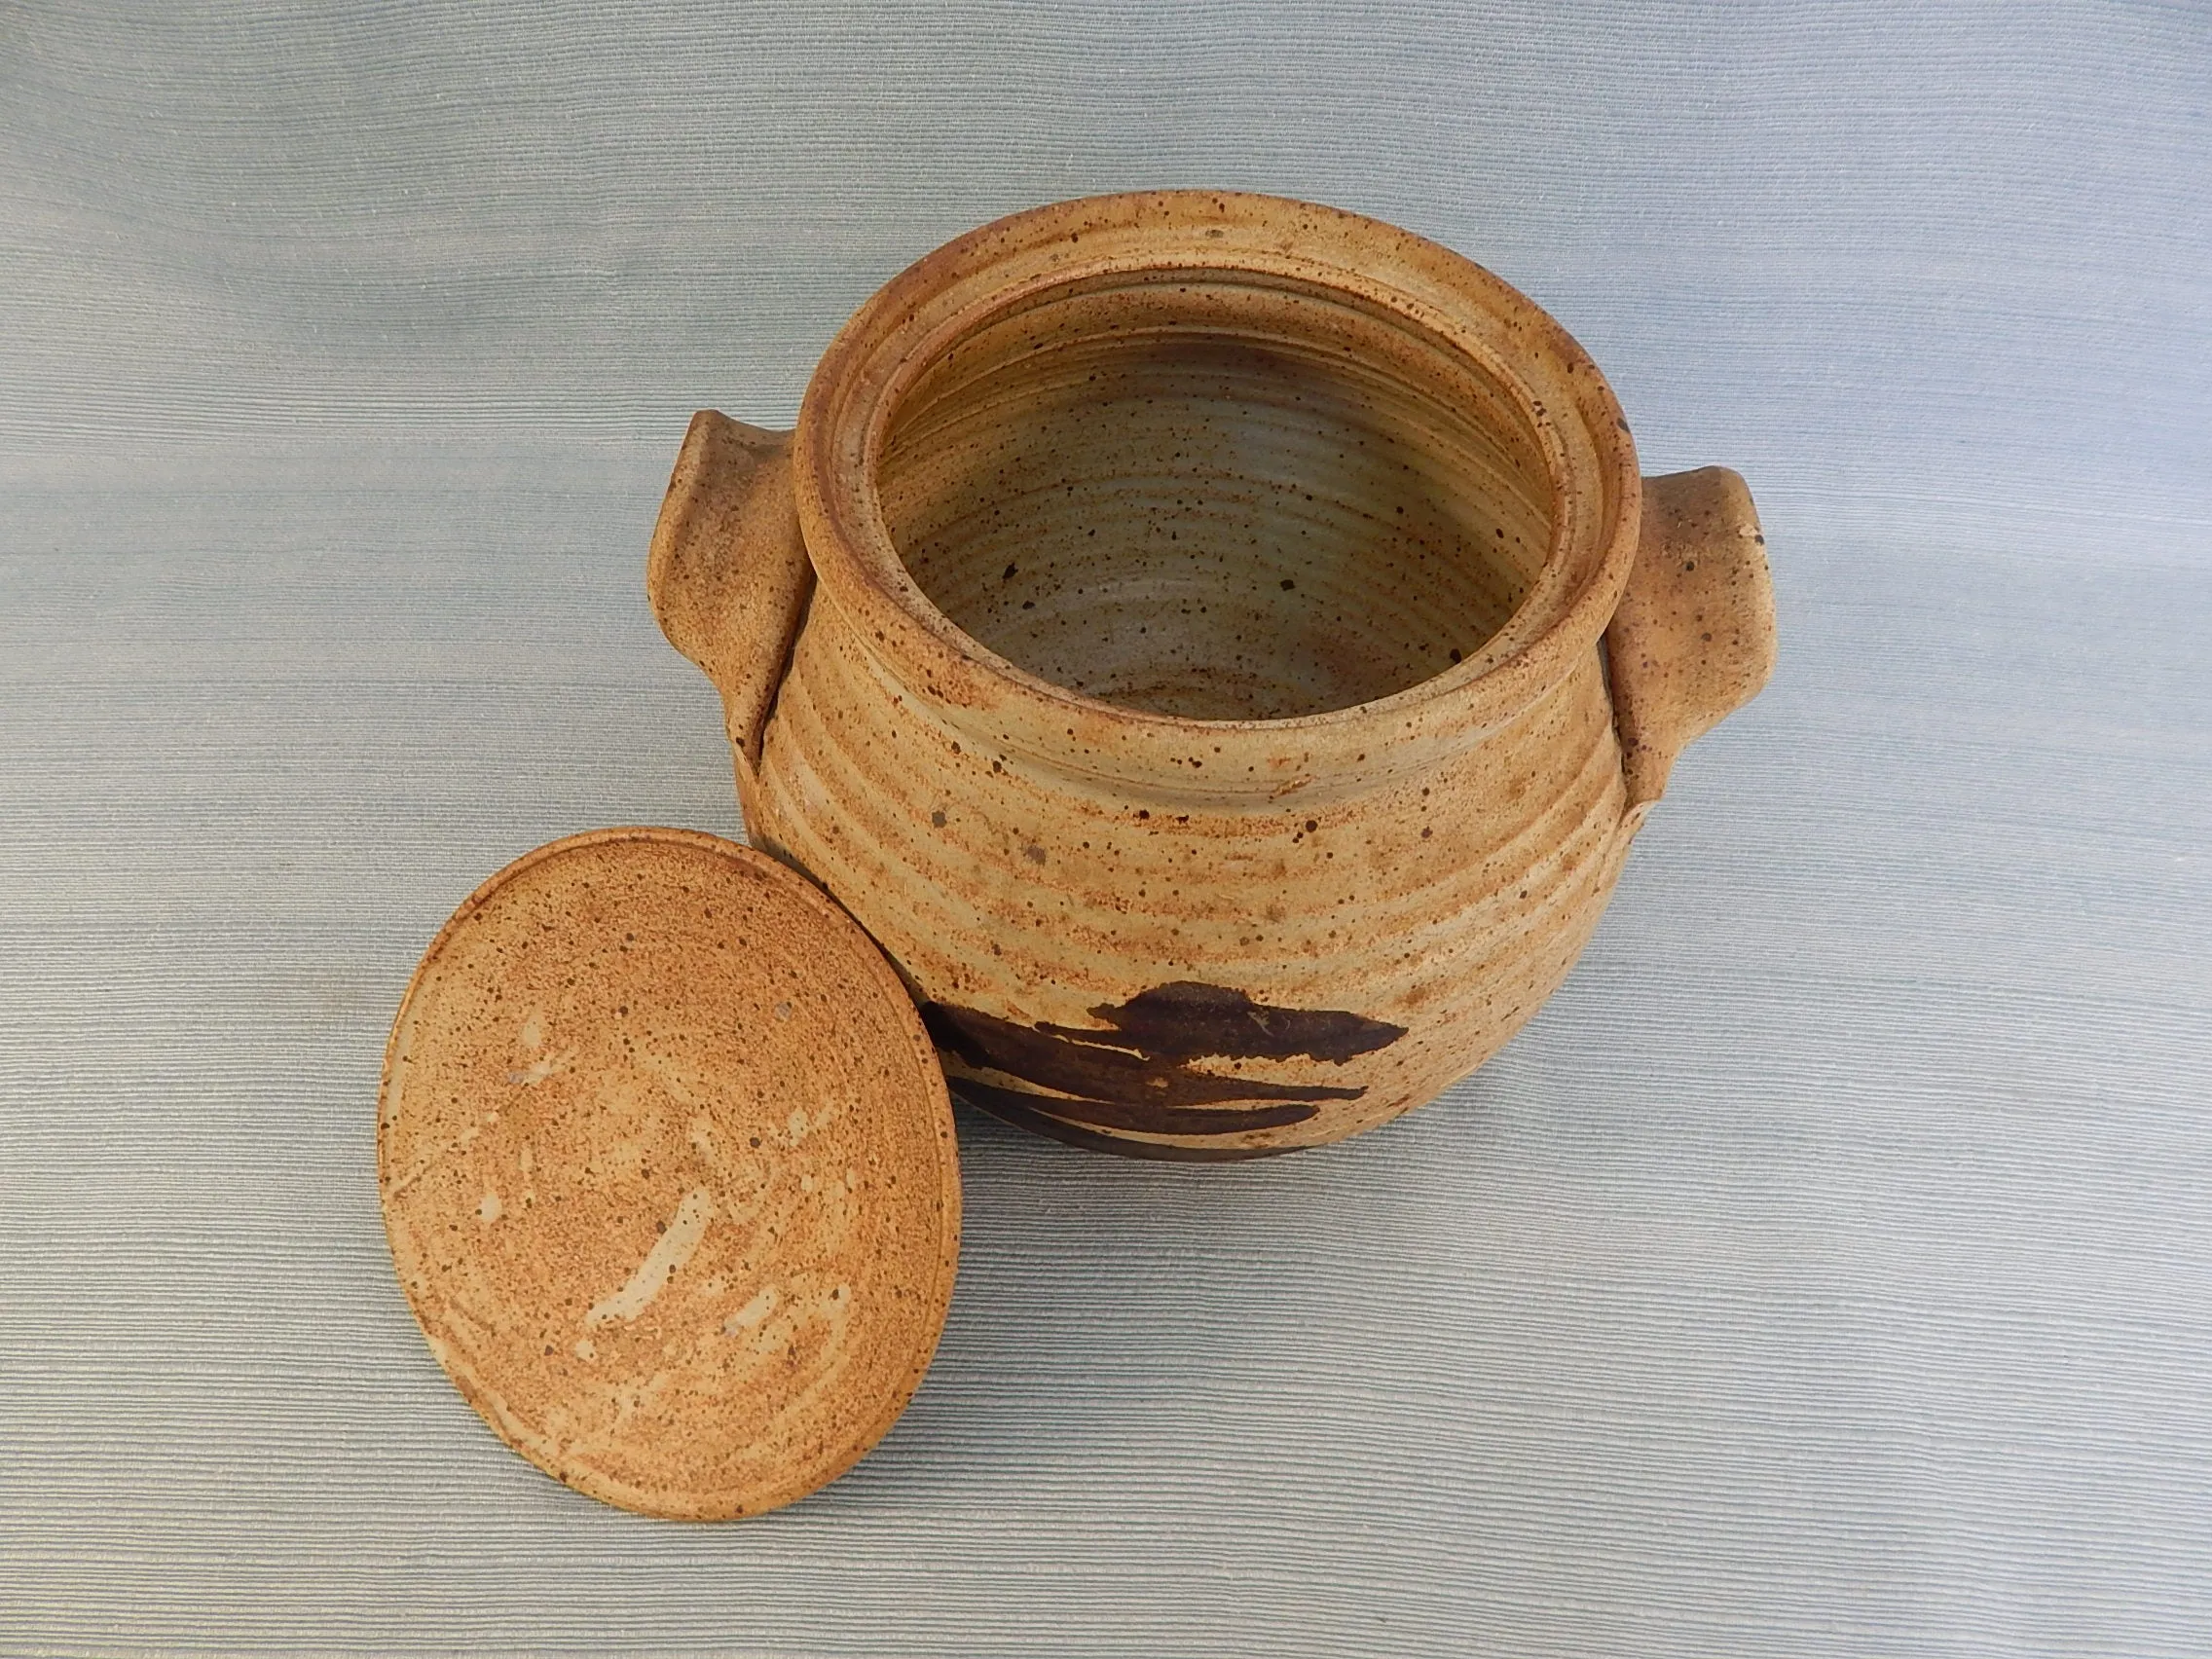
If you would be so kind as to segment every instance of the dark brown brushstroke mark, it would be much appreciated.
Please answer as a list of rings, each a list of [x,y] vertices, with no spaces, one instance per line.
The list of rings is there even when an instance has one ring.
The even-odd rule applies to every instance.
[[[1028,1026],[973,1011],[934,1003],[924,1006],[924,1020],[938,1045],[974,1066],[995,1070],[1060,1092],[1133,1106],[1175,1107],[1202,1106],[1227,1101],[1356,1099],[1365,1089],[1331,1086],[1277,1084],[1192,1071],[1181,1052],[1163,1059],[1057,1031]]]
[[[1139,1140],[1099,1131],[1013,1102],[1029,1097],[1012,1089],[992,1091],[1007,1098],[991,1102],[970,1095],[977,1086],[965,1079],[950,1079],[952,1091],[971,1105],[1014,1125],[1075,1147],[1147,1161],[1232,1161],[1275,1157],[1305,1149],[1293,1146],[1241,1147],[1193,1146]]]
[[[1102,1127],[1159,1134],[1218,1134],[1292,1124],[1315,1116],[1318,1101],[1358,1099],[1365,1088],[1283,1083],[1200,1072],[1190,1062],[1204,1057],[1282,1059],[1301,1055],[1341,1065],[1351,1057],[1386,1046],[1405,1034],[1405,1028],[1343,1011],[1286,1009],[1258,1003],[1239,990],[1180,980],[1150,988],[1123,1003],[1092,1009],[1103,1027],[1032,1026],[942,1003],[923,1003],[924,1019],[937,1046],[970,1065],[1054,1091],[1051,1097],[980,1083],[967,1086],[986,1110],[1047,1114]],[[1223,1102],[1264,1102],[1254,1107],[1223,1107]],[[982,1092],[1011,1098],[986,1102]]]
[[[1137,1106],[1103,1100],[1044,1095],[963,1078],[950,1081],[971,1102],[989,1110],[1041,1111],[1083,1124],[1148,1133],[1170,1134],[1215,1134],[1285,1126],[1315,1117],[1318,1108],[1310,1103],[1294,1102],[1247,1108],[1191,1108]]]
[[[1119,1036],[1078,1028],[1043,1024],[1038,1030],[1088,1044],[1109,1045],[1161,1058],[1187,1060],[1202,1056],[1278,1059],[1303,1056],[1343,1064],[1350,1058],[1387,1046],[1405,1035],[1407,1028],[1343,1011],[1288,1009],[1258,1003],[1241,991],[1196,981],[1175,981],[1149,988],[1120,1006],[1102,1005],[1089,1010],[1093,1016],[1106,1022]]]

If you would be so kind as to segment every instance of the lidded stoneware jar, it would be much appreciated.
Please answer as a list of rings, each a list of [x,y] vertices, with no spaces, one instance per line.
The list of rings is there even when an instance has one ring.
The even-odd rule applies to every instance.
[[[795,433],[771,433],[703,412],[685,439],[652,546],[648,588],[665,631],[721,691],[749,836],[825,888],[884,950],[919,1005],[958,1095],[1059,1138],[1150,1158],[1239,1159],[1340,1139],[1420,1104],[1493,1054],[1559,984],[1589,937],[1678,748],[1757,690],[1771,669],[1774,625],[1762,536],[1742,480],[1720,468],[1645,480],[1616,399],[1585,352],[1530,300],[1456,253],[1373,220],[1281,199],[1169,192],[1077,201],[1013,216],[956,240],[891,280],[840,332],[811,381]]]
[[[1645,480],[1610,389],[1567,333],[1509,286],[1446,249],[1368,219],[1272,198],[1178,192],[1075,202],[1014,216],[958,240],[893,279],[838,334],[789,434],[700,413],[685,439],[652,542],[647,587],[664,630],[720,689],[752,849],[687,830],[609,828],[519,858],[461,903],[416,969],[387,1046],[377,1130],[381,1197],[398,1275],[437,1360],[503,1440],[568,1485],[622,1506],[689,1519],[759,1514],[833,1479],[889,1429],[928,1368],[954,1290],[962,1194],[947,1084],[976,1105],[1065,1141],[1179,1161],[1252,1158],[1343,1138],[1419,1104],[1489,1057],[1560,983],[1589,936],[1678,750],[1764,682],[1775,643],[1763,541],[1742,480],[1720,468]]]

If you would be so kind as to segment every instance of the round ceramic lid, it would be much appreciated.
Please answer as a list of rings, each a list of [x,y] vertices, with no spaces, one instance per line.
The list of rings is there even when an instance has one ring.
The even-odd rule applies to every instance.
[[[439,1363],[498,1434],[534,1463],[579,1491],[632,1510],[695,1520],[755,1514],[806,1494],[847,1469],[888,1430],[919,1384],[945,1320],[956,1267],[960,1206],[954,1130],[941,1070],[904,986],[862,929],[808,881],[766,856],[701,832],[631,828],[558,840],[511,864],[467,899],[429,947],[403,999],[387,1052],[377,1142],[384,1216],[400,1280]]]

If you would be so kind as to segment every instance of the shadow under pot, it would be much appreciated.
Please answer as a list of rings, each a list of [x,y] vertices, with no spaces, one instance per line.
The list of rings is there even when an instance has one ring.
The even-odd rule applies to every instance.
[[[1581,348],[1527,298],[1461,256],[1371,219],[1277,199],[1185,191],[1075,201],[1013,216],[953,241],[891,281],[839,333],[811,380],[795,433],[772,433],[703,411],[687,433],[653,539],[647,585],[663,630],[721,692],[749,836],[825,888],[883,948],[916,1001],[955,1092],[983,1109],[1065,1140],[1139,1157],[1234,1160],[1342,1139],[1426,1101],[1493,1053],[1560,983],[1589,937],[1678,750],[1764,684],[1775,649],[1764,542],[1743,480],[1719,467],[1645,480],[1614,395]]]

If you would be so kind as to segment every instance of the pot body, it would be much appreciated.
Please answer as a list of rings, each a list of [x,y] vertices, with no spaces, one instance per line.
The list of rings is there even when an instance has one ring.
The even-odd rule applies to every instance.
[[[1242,1159],[1343,1138],[1425,1101],[1494,1052],[1561,982],[1593,930],[1676,750],[1764,681],[1773,648],[1762,539],[1740,481],[1718,469],[1644,485],[1609,389],[1572,342],[1527,300],[1458,257],[1373,221],[1268,199],[1179,193],[1060,204],[984,228],[909,270],[858,314],[819,369],[795,439],[701,415],[686,444],[655,541],[650,586],[665,628],[722,688],[749,834],[825,886],[880,943],[919,1002],[957,1093],[1056,1137],[1159,1159]]]
[[[888,679],[845,618],[819,600],[793,658],[747,798],[748,830],[826,885],[877,940],[911,983],[957,1090],[972,1102],[1073,1138],[1108,1137],[1124,1149],[1217,1158],[1321,1143],[1369,1127],[1429,1098],[1491,1055],[1560,983],[1598,921],[1626,849],[1621,760],[1598,649],[1505,724],[1425,763],[1284,773],[1310,780],[1278,797],[1249,804],[1190,791],[1188,766],[1103,792],[959,719],[959,712]]]

